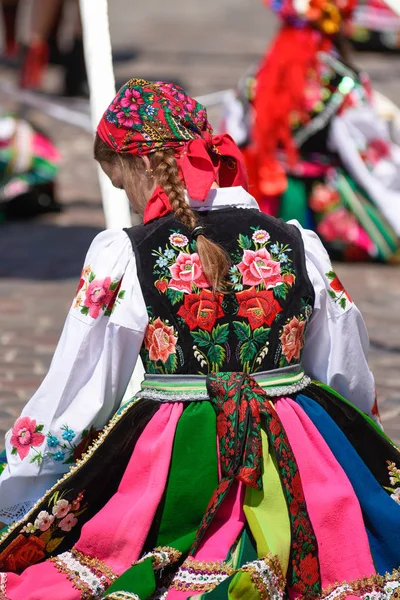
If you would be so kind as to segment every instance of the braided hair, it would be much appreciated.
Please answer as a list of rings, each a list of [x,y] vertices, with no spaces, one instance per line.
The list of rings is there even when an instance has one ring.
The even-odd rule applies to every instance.
[[[155,181],[160,185],[168,196],[175,217],[182,222],[192,233],[199,224],[197,213],[192,210],[186,200],[184,184],[181,179],[173,150],[159,150],[149,155],[150,164]],[[196,237],[196,248],[205,277],[209,282],[214,292],[224,292],[227,287],[227,277],[230,265],[230,260],[228,255],[222,247],[205,236],[203,229]],[[134,185],[135,175],[145,175],[145,169],[143,161],[137,156],[129,154],[118,154],[96,135],[94,150],[94,156],[97,161],[113,163],[120,159],[123,169],[129,173],[128,181],[132,180],[132,186]],[[144,212],[146,204],[145,198],[138,197],[137,202],[140,211]]]

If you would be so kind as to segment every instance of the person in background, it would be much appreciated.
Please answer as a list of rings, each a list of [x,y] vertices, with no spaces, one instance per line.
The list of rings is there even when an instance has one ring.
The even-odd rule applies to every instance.
[[[363,260],[397,261],[399,257],[400,215],[400,148],[391,139],[388,125],[376,114],[369,78],[352,65],[341,31],[344,22],[351,16],[357,0],[309,0],[300,4],[291,0],[275,0],[267,3],[282,18],[282,25],[253,77],[248,80],[239,97],[227,97],[224,122],[225,130],[239,137],[250,177],[250,188],[263,210],[285,219],[296,218],[302,225],[314,229],[334,258],[352,261]]]
[[[4,56],[7,58],[12,58],[16,56],[18,52],[17,34],[17,19],[19,4],[19,0],[1,0],[0,4],[2,13],[5,33]]]
[[[360,313],[332,269],[331,262],[318,237],[295,222],[287,224],[261,212],[248,190],[241,153],[229,135],[214,136],[204,107],[173,83],[131,79],[118,92],[98,125],[93,154],[115,187],[125,190],[134,210],[144,222],[136,227],[104,231],[95,238],[86,257],[79,285],[48,375],[6,437],[8,463],[0,478],[0,516],[9,523],[0,540],[0,590],[8,600],[188,599],[194,597],[259,599],[310,598],[392,598],[399,594],[400,455],[375,420],[377,416],[373,378],[367,363],[368,337]],[[146,374],[139,394],[121,407],[121,400],[140,354]]]
[[[55,183],[59,168],[60,155],[57,149],[48,137],[35,128],[27,120],[11,115],[0,117],[0,220],[20,218],[28,218],[48,212],[60,212],[61,206],[56,200]]]
[[[40,88],[46,70],[50,60],[62,65],[64,69],[64,93],[69,96],[79,95],[83,93],[86,80],[86,74],[83,50],[83,45],[79,6],[77,1],[73,0],[74,12],[73,38],[69,47],[65,53],[60,52],[58,45],[58,31],[62,22],[65,0],[34,0],[32,11],[32,20],[28,45],[24,52],[21,73],[21,84],[22,88],[35,89]]]

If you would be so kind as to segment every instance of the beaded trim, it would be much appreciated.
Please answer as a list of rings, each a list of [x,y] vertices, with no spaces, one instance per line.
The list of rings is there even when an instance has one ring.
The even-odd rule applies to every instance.
[[[323,591],[321,595],[321,600],[343,600],[349,596],[355,596],[362,600],[393,600],[400,597],[400,570],[395,570],[390,574],[387,573],[385,576],[376,575],[366,578],[360,579],[347,583],[336,584]]]
[[[10,525],[8,529],[0,535],[0,546],[13,531],[21,525],[28,522],[37,509],[45,500],[50,498],[59,485],[66,481],[89,460],[94,453],[103,443],[111,431],[119,421],[131,408],[133,403],[129,403],[128,405],[114,415],[109,422],[103,429],[102,432],[88,449],[76,463],[38,500],[24,517]]]
[[[182,555],[181,552],[171,547],[156,547],[153,551],[148,553],[144,555],[137,561],[132,564],[134,565],[140,563],[149,558],[153,558],[153,570],[157,571],[162,569],[178,561]]]
[[[162,391],[155,388],[145,388],[138,393],[137,397],[144,399],[149,399],[161,402],[172,402],[177,401],[181,402],[204,401],[209,399],[207,391],[192,391],[186,392],[162,390]]]
[[[108,593],[105,597],[104,595],[104,600],[140,600],[140,597],[136,594],[124,591],[116,591],[109,594]]]
[[[204,401],[209,399],[207,391],[185,391],[185,392],[170,390],[160,390],[156,388],[146,388],[138,393],[137,397],[149,399],[161,402],[181,402]],[[310,385],[312,380],[309,376],[304,375],[301,380],[295,383],[287,385],[282,385],[274,387],[262,387],[268,397],[278,397],[290,395],[298,392],[304,389]]]
[[[179,591],[192,592],[206,592],[210,591],[235,572],[234,570],[223,562],[204,562],[198,561],[190,557],[188,557],[177,572],[172,582],[171,587]]]
[[[3,572],[1,573],[0,574],[0,599],[2,599],[2,597],[6,598],[5,596],[6,592],[7,582],[7,573]]]
[[[53,563],[57,571],[64,574],[71,583],[74,588],[80,591],[82,600],[93,600],[93,597],[100,597],[110,585],[108,578],[104,575],[99,577],[94,570],[83,564],[68,551],[48,560]]]
[[[90,557],[75,549],[71,549],[71,554],[80,564],[87,567],[99,577],[105,577],[109,580],[109,584],[110,584],[117,580],[119,576],[114,572],[112,568],[107,565],[99,559]]]
[[[276,556],[269,554],[263,559],[257,560],[246,564],[240,569],[243,571],[249,572],[252,582],[260,594],[261,599],[276,600],[282,600],[285,595],[286,580],[283,574],[279,560]]]

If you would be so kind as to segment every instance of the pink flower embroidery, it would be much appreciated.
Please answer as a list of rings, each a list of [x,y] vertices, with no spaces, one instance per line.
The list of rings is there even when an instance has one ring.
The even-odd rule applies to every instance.
[[[172,277],[168,287],[181,291],[191,293],[193,284],[200,288],[207,288],[211,286],[205,277],[202,269],[199,256],[197,253],[189,254],[180,252],[175,263],[169,267]]]
[[[68,532],[78,523],[78,519],[75,517],[73,513],[69,513],[65,518],[60,521],[59,526],[62,531]]]
[[[242,262],[238,264],[238,267],[243,276],[243,282],[245,285],[256,286],[263,283],[267,289],[283,284],[283,279],[280,273],[280,263],[271,259],[269,252],[264,247],[256,251],[248,250],[244,251]]]
[[[283,331],[280,338],[282,345],[282,351],[289,363],[293,359],[299,360],[300,356],[300,352],[304,345],[304,333],[306,322],[305,320],[299,321],[297,317],[293,317],[291,321],[283,327]]]
[[[93,318],[97,318],[102,310],[103,306],[107,306],[111,301],[115,292],[111,290],[110,291],[111,279],[112,278],[108,277],[103,280],[94,279],[88,286],[85,297],[84,305],[89,308],[89,315]]]
[[[31,447],[37,447],[42,445],[45,439],[44,435],[38,431],[36,420],[32,420],[28,417],[22,417],[17,420],[12,429],[12,434],[10,442],[11,444],[16,450],[21,460],[23,460],[29,453]]]
[[[65,517],[69,512],[71,507],[68,501],[64,499],[61,499],[57,501],[52,510],[53,515],[59,519],[61,519]]]
[[[171,244],[177,247],[183,247],[188,244],[188,238],[182,234],[178,233],[174,233],[170,235],[169,240]]]
[[[43,532],[48,530],[53,523],[55,518],[52,514],[51,516],[47,511],[41,511],[38,515],[34,523],[34,527],[39,530]]]
[[[145,347],[149,352],[149,356],[150,360],[154,361],[161,360],[164,364],[168,360],[169,356],[176,353],[177,338],[173,328],[164,324],[160,318],[158,318],[148,325],[144,339]]]
[[[260,244],[265,243],[270,238],[270,234],[264,230],[260,229],[256,231],[255,231],[252,236],[253,241]]]

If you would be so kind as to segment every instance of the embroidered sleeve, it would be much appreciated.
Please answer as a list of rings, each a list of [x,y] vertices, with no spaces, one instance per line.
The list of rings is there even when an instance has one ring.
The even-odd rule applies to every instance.
[[[128,239],[123,232],[116,233],[111,230],[100,233],[94,240],[87,254],[74,300],[71,307],[72,315],[88,322],[103,316],[110,317],[125,298],[126,290],[123,285],[123,280],[129,257],[127,249]]]

